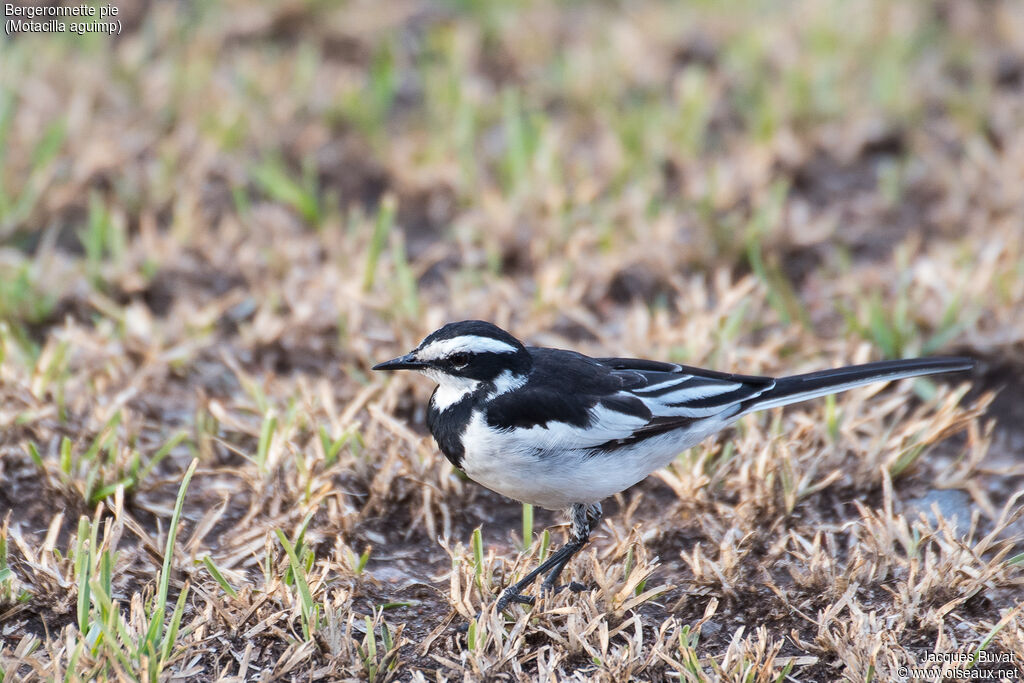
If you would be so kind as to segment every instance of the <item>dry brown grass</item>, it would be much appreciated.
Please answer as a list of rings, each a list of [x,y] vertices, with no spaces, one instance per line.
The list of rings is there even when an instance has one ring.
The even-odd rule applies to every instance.
[[[122,38],[26,36],[5,39],[0,84],[0,680],[628,680],[890,680],[929,652],[1012,653],[1014,663],[973,667],[1024,672],[1023,472],[1024,292],[1024,25],[1014,3],[805,3],[731,6],[387,3],[226,2],[223,6],[153,3],[132,9]],[[835,399],[744,418],[728,435],[683,453],[672,466],[608,502],[606,522],[568,571],[591,590],[550,596],[502,617],[490,608],[501,588],[563,539],[557,514],[540,511],[524,551],[522,507],[466,481],[439,455],[422,422],[429,386],[415,378],[371,376],[372,363],[409,348],[444,321],[487,318],[531,342],[598,354],[648,356],[749,373],[789,373],[886,356],[955,352],[980,359],[976,374],[856,390]]]

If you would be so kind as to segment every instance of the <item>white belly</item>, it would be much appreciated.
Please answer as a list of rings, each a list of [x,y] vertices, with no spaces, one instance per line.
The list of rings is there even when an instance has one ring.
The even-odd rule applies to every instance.
[[[551,428],[535,428],[528,432],[517,430],[502,433],[487,429],[482,414],[475,412],[463,439],[465,450],[462,466],[467,476],[486,487],[513,499],[552,509],[565,508],[577,503],[594,503],[636,484],[654,471],[668,464],[681,452],[732,421],[703,420],[699,422],[701,429],[680,429],[608,452],[575,447],[580,443],[572,440],[574,428],[554,423]]]

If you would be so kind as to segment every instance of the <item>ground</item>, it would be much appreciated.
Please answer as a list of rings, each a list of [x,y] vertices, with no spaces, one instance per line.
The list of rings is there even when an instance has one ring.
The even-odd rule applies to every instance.
[[[970,669],[1011,680],[1023,676],[1024,455],[1024,17],[1014,2],[493,3],[437,2],[120,3],[121,34],[17,34],[3,37],[0,89],[0,681],[27,680],[907,680],[913,666]],[[588,587],[494,614],[495,596],[566,536],[560,513],[526,508],[469,482],[439,454],[423,423],[430,383],[416,376],[376,376],[369,366],[404,352],[445,321],[487,318],[529,342],[603,355],[651,357],[749,374],[784,374],[882,358],[943,354],[974,357],[973,372],[868,388],[750,417],[604,505],[607,518],[567,573]]]

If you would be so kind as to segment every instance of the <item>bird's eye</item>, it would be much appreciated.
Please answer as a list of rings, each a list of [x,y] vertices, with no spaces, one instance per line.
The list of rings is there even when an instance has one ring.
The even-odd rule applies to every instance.
[[[448,359],[453,368],[462,369],[468,365],[470,358],[470,354],[464,352],[460,352],[451,355]]]

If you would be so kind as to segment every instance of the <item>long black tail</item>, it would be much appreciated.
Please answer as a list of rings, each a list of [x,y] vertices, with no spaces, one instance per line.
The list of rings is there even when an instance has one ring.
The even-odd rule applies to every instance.
[[[743,413],[785,405],[843,391],[874,382],[889,381],[918,376],[969,370],[975,365],[972,359],[960,357],[934,357],[875,362],[791,376],[777,379],[773,388],[749,400],[744,408]]]

